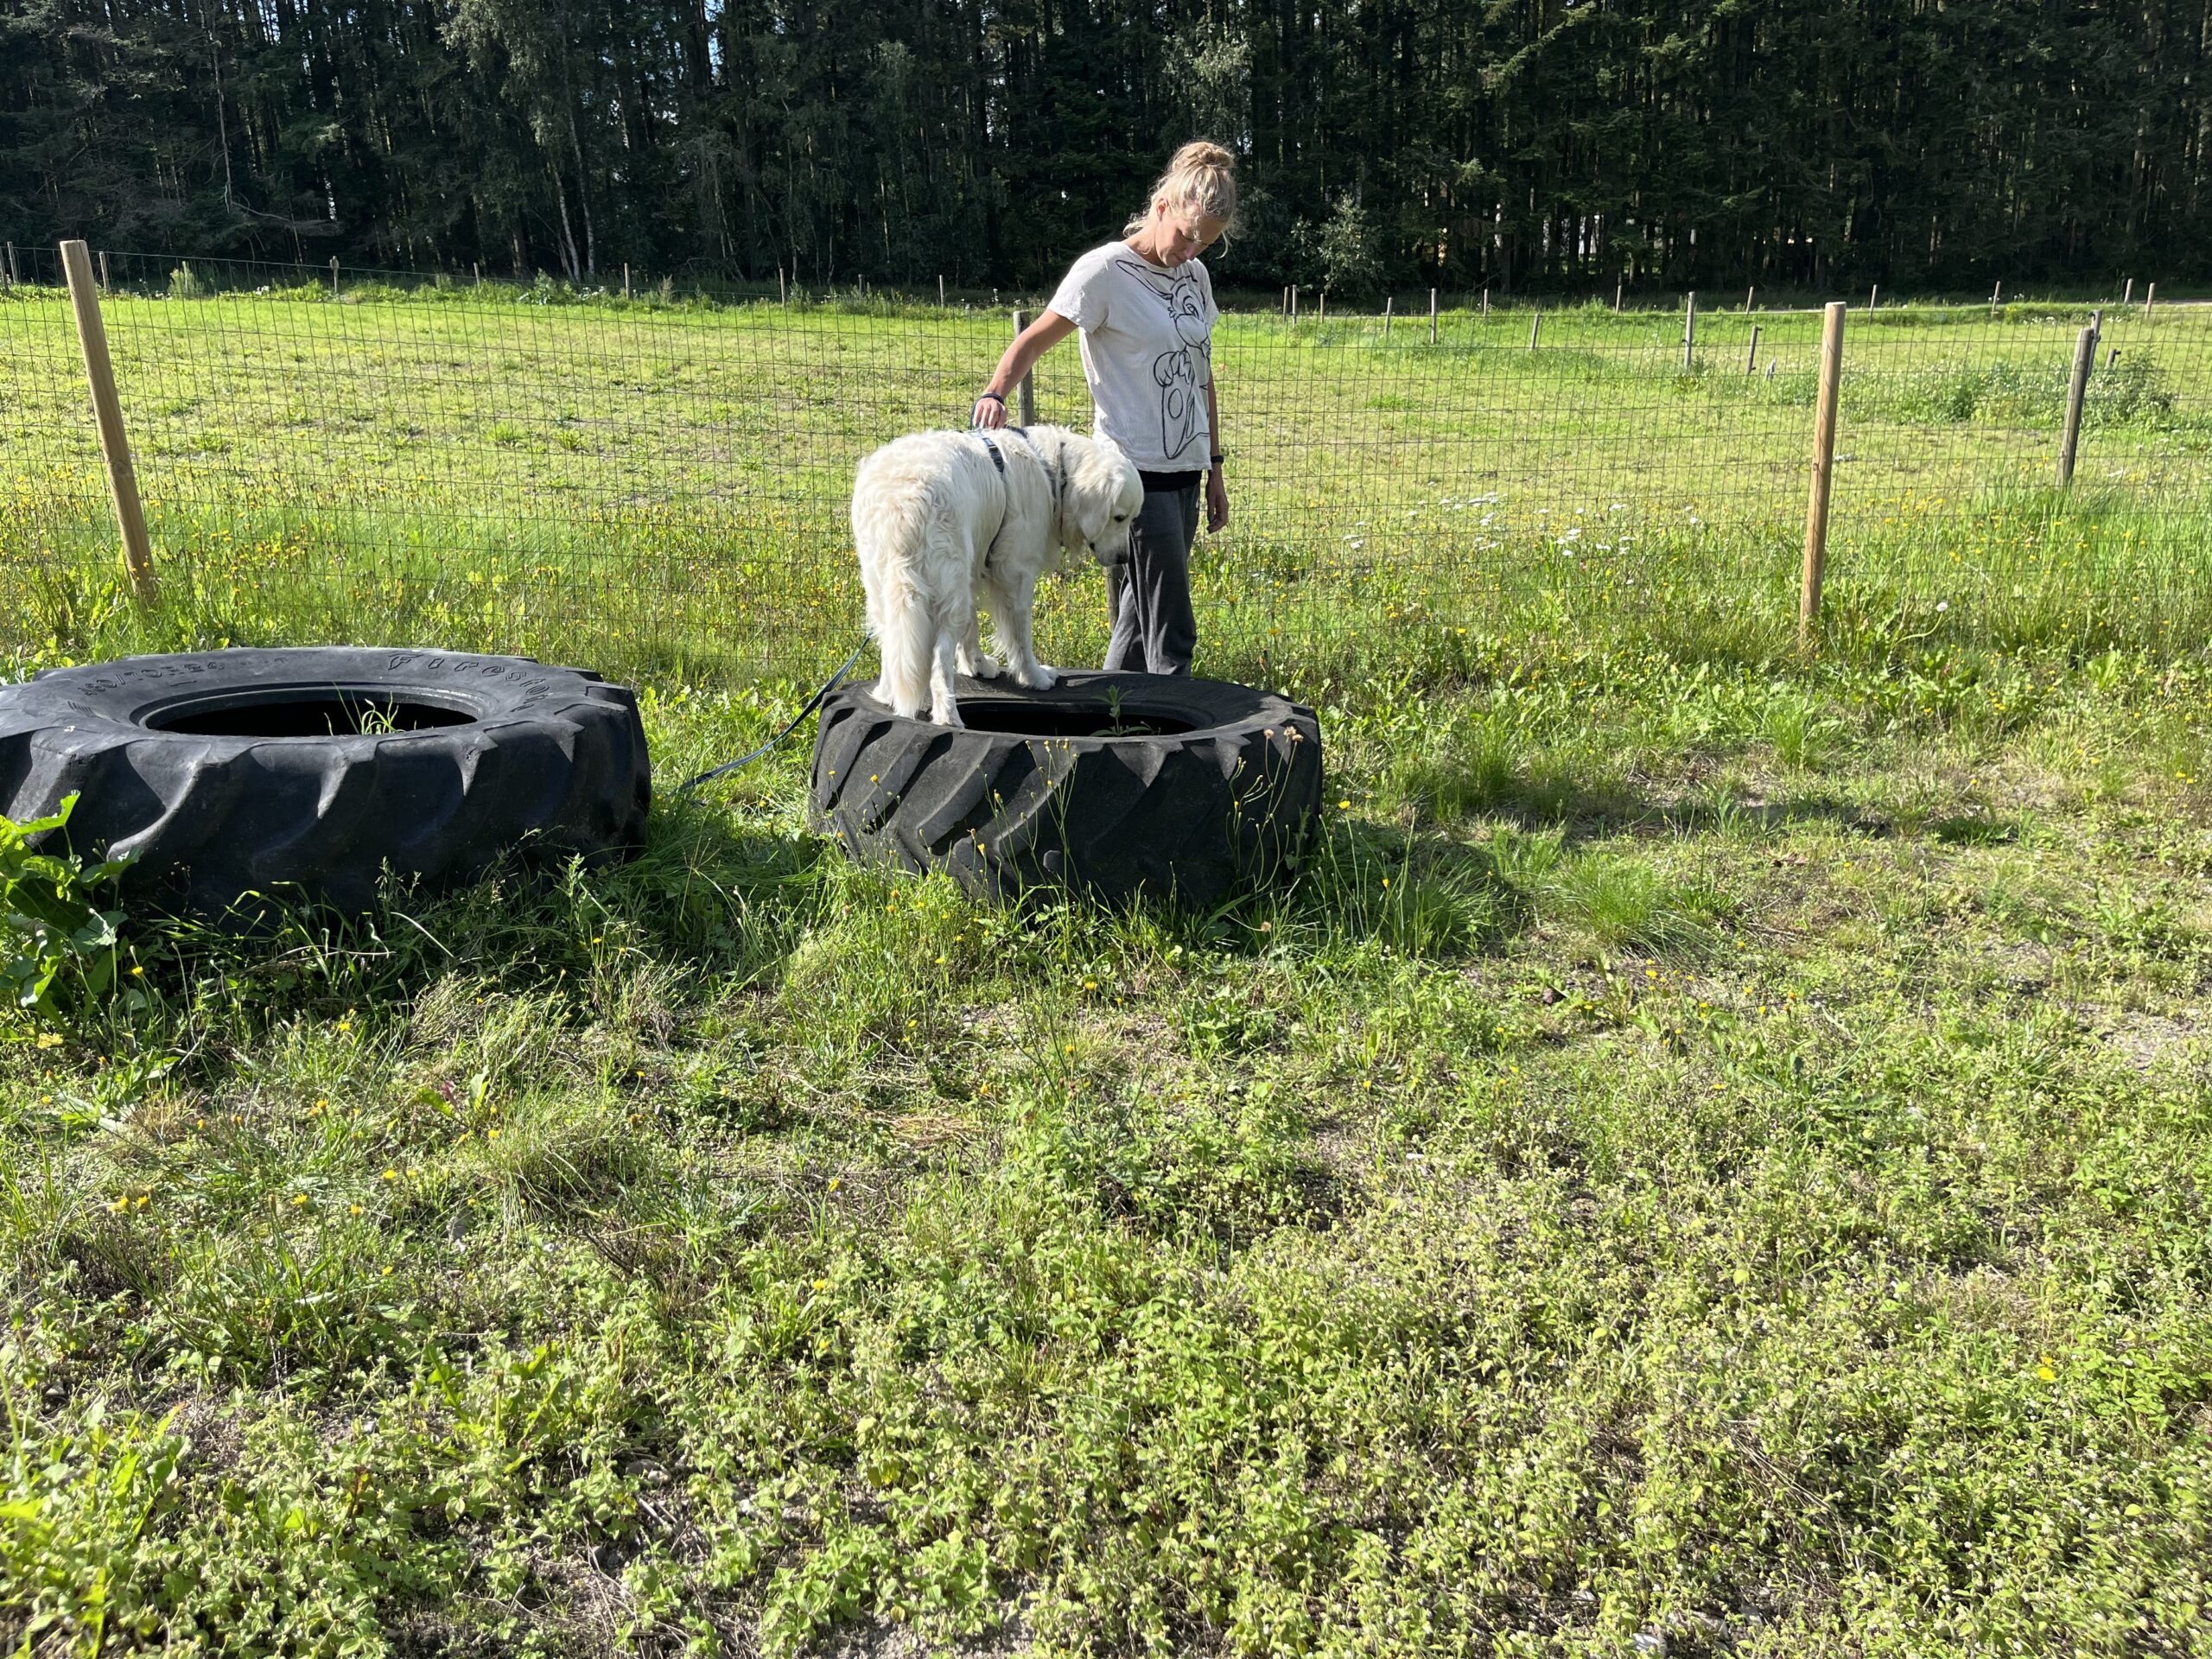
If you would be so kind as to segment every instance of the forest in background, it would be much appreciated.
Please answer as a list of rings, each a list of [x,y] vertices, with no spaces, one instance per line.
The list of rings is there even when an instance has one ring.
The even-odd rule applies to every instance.
[[[1353,299],[1395,283],[1564,293],[1631,285],[1939,288],[2203,272],[2212,254],[2212,0],[1360,0],[1319,8],[1279,0],[0,0],[0,238],[175,253],[602,280],[626,263],[652,275],[810,283],[1046,284],[1073,253],[1116,231],[1177,141],[1212,135],[1244,157],[1242,233],[1209,261],[1225,286],[1308,283]]]

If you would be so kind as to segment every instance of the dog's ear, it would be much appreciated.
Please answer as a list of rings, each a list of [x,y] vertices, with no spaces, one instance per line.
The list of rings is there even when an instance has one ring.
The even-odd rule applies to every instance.
[[[1107,505],[1109,518],[1117,515],[1124,520],[1134,518],[1143,499],[1143,487],[1139,469],[1123,453],[1109,445],[1096,446],[1096,455],[1100,467],[1099,494]]]
[[[1100,557],[1114,563],[1127,546],[1130,528],[1143,499],[1141,479],[1135,464],[1116,447],[1077,437],[1071,447],[1077,458],[1070,476],[1068,511],[1071,551],[1086,544]]]
[[[1142,505],[1144,491],[1141,473],[1135,462],[1116,450],[1111,454],[1118,479],[1116,505],[1122,517],[1133,518]]]
[[[1096,545],[1107,533],[1122,493],[1123,461],[1116,449],[1073,436],[1064,451],[1064,459],[1071,449],[1074,465],[1069,474],[1074,487],[1069,491],[1070,514],[1077,542]]]

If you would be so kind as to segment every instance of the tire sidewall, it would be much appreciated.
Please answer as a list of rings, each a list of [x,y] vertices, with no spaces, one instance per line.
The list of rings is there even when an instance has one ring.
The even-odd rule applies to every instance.
[[[1228,682],[1078,671],[1046,693],[1013,692],[995,683],[961,682],[957,690],[963,709],[980,715],[991,702],[1018,705],[1025,715],[1058,705],[1096,718],[1104,695],[1117,694],[1124,715],[1172,717],[1186,730],[1128,738],[1027,734],[976,727],[950,728],[894,715],[863,686],[840,692],[825,705],[815,748],[810,817],[859,861],[947,872],[972,893],[1001,899],[1033,887],[1077,887],[1113,903],[1147,898],[1206,908],[1240,888],[1262,885],[1298,865],[1319,812],[1322,783],[1319,728],[1312,711],[1278,696]]]

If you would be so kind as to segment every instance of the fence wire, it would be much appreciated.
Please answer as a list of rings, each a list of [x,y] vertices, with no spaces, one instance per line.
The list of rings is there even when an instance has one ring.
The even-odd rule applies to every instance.
[[[693,677],[804,677],[841,658],[861,617],[846,512],[857,460],[899,433],[960,424],[1012,332],[1009,308],[850,295],[719,300],[641,279],[592,292],[109,252],[102,308],[162,579],[169,597],[238,639],[276,637],[528,650]],[[1382,631],[1481,632],[1541,613],[1567,625],[1662,626],[1692,610],[1770,623],[1794,613],[1818,376],[1820,313],[1701,308],[1689,339],[1684,311],[1520,305],[1395,315],[1226,315],[1213,348],[1235,522],[1201,546],[1194,569],[1205,672],[1331,647],[1351,660]],[[1829,559],[1838,601],[1961,620],[1974,612],[2148,638],[2199,625],[2212,468],[2212,309],[2023,306],[1854,309],[1847,322]],[[115,580],[115,536],[73,324],[54,250],[16,248],[0,278],[0,573],[18,637],[67,636]],[[1081,663],[1103,646],[1104,584],[1094,572],[1052,588],[1039,626],[1047,657]],[[2099,327],[2072,490],[2056,492],[2057,458],[2078,330]],[[1087,428],[1089,404],[1071,342],[1039,365],[1037,416]]]

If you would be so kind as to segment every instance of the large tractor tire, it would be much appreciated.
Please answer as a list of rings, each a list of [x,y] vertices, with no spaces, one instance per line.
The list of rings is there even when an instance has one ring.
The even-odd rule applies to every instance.
[[[1200,910],[1295,869],[1304,854],[1322,799],[1322,744],[1313,713],[1281,697],[1229,683],[1134,674],[1067,671],[1051,692],[1025,692],[1003,681],[958,683],[959,728],[896,716],[860,686],[836,692],[823,706],[813,760],[812,815],[854,859],[920,871],[945,868],[969,892],[1002,899],[1035,887],[1074,887],[1116,904],[1143,898]]]
[[[65,832],[78,852],[136,858],[124,889],[203,916],[238,917],[248,895],[289,894],[357,913],[372,907],[385,871],[438,885],[474,877],[511,849],[555,857],[614,855],[642,844],[651,795],[647,748],[633,694],[588,671],[544,665],[528,658],[412,650],[312,647],[150,656],[54,671],[0,690],[0,810],[18,821],[54,812],[70,794],[79,797]]]

